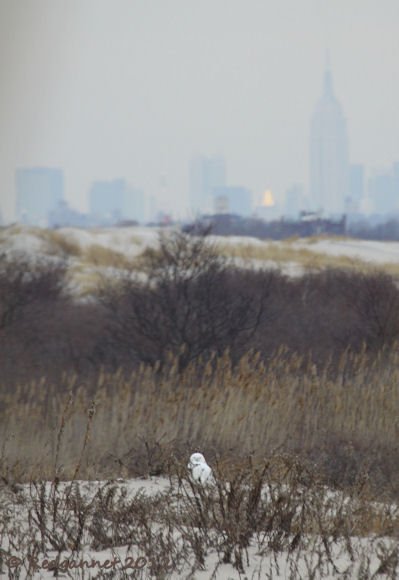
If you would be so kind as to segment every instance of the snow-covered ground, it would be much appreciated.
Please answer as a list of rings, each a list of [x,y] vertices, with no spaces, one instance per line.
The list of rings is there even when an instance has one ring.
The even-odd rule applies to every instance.
[[[377,264],[383,264],[388,263],[399,264],[399,242],[385,242],[338,238],[300,239],[289,242],[285,241],[279,242],[264,241],[251,237],[229,236],[231,237],[210,236],[211,240],[226,246],[238,247],[247,246],[261,249],[271,246],[285,248],[289,247],[298,250],[304,249],[331,256],[343,256]],[[166,232],[168,230],[150,227],[123,227],[119,228],[88,229],[64,228],[56,230],[56,234],[79,246],[83,250],[93,245],[101,246],[121,253],[127,256],[136,256],[148,247],[156,247],[160,231]],[[46,235],[46,231],[26,226],[14,226],[0,230],[0,252],[22,252],[28,254],[45,252],[51,244],[51,237]]]
[[[77,228],[62,228],[54,231],[55,236],[77,245],[83,252],[94,245],[104,247],[131,257],[138,255],[147,247],[155,247],[158,239],[158,229],[142,227],[125,227],[123,228],[81,229]],[[52,239],[52,231],[18,225],[0,229],[0,253],[23,253],[27,255],[38,254],[44,254],[57,250],[56,239]]]
[[[212,546],[206,547],[208,538],[213,534],[193,519],[166,523],[158,518],[162,510],[155,512],[150,527],[139,529],[146,516],[135,515],[132,510],[153,509],[145,501],[164,502],[183,515],[191,503],[200,505],[198,515],[208,505],[201,494],[196,496],[187,482],[160,477],[149,479],[119,480],[110,483],[77,481],[72,485],[60,482],[56,490],[50,482],[41,487],[21,486],[17,492],[0,488],[2,523],[0,534],[1,543],[0,576],[5,577],[19,569],[22,577],[28,577],[29,566],[34,578],[50,579],[54,577],[54,567],[58,563],[61,578],[159,578],[202,580],[226,580],[258,578],[294,579],[319,578],[394,578],[395,553],[398,549],[397,537],[366,537],[346,536],[341,538],[323,537],[317,534],[302,534],[299,539],[293,535],[283,543],[276,532],[260,531],[253,535],[248,548],[242,550],[244,572],[239,572],[233,564],[223,562],[224,544],[222,538],[214,543],[220,547],[219,552]],[[99,506],[104,510],[99,531],[92,535],[91,529],[96,527],[95,510],[81,533],[79,550],[54,548],[61,537],[76,538],[80,515],[86,513],[77,507],[83,497],[90,512],[90,504],[98,493],[102,494]],[[125,537],[130,537],[129,542],[118,541],[118,532],[113,536],[115,521],[105,515],[109,504],[110,513],[119,518],[121,513],[126,513]],[[93,537],[102,532],[113,540],[111,546],[93,548]],[[200,554],[199,543],[204,549],[204,560],[202,564],[196,561],[195,545]],[[76,529],[68,523],[69,511],[78,524]],[[154,556],[159,548],[159,559],[165,558],[162,563],[154,562]],[[149,572],[158,564],[158,572],[154,575]],[[170,546],[170,559],[166,548],[168,541]],[[325,497],[332,499],[334,494],[328,492]],[[174,572],[167,571],[173,562]],[[37,549],[30,552],[33,542]],[[8,525],[12,534],[5,533]],[[188,537],[195,540],[193,546]],[[212,487],[206,493],[212,494]],[[140,537],[146,547],[139,542]],[[385,562],[385,574],[382,566]]]
[[[116,228],[90,229],[86,230],[75,228],[63,228],[56,230],[57,234],[79,245],[83,250],[92,245],[99,245],[122,253],[128,256],[137,254],[147,247],[156,247],[159,233],[165,229],[142,227],[124,227]],[[385,263],[399,263],[399,242],[380,242],[352,239],[335,238],[304,239],[288,242],[289,246],[298,250],[303,249],[332,256],[344,256],[378,264]],[[1,251],[38,252],[45,250],[46,246],[46,236],[41,234],[40,230],[26,226],[15,226],[4,229],[0,232],[0,247]],[[287,242],[273,242],[260,240],[256,238],[240,236],[210,236],[210,240],[229,246],[252,246],[258,248],[266,248],[271,244],[278,247],[287,247]]]
[[[344,256],[349,258],[358,259],[376,264],[385,264],[390,263],[395,264],[399,264],[399,242],[386,242],[350,239],[325,239],[321,238],[310,243],[304,239],[294,242],[293,246],[299,249],[303,248],[320,253],[333,256]]]
[[[157,228],[143,227],[123,227],[119,228],[107,228],[101,229],[85,230],[74,228],[64,228],[57,230],[61,235],[66,237],[77,244],[83,249],[95,244],[117,251],[127,256],[133,257],[139,254],[147,247],[155,247],[157,244],[159,230]]]
[[[117,278],[120,274],[124,274],[126,267],[133,268],[139,277],[141,271],[137,259],[147,248],[157,248],[160,233],[166,234],[172,230],[163,228],[143,227],[102,228],[94,229],[63,228],[53,231],[18,225],[0,229],[0,254],[23,256],[30,259],[54,260],[68,258],[69,269],[68,286],[73,293],[83,297],[91,294],[98,283],[99,277]],[[392,274],[399,276],[399,242],[379,242],[340,238],[314,238],[279,241],[261,240],[251,237],[229,236],[209,236],[209,242],[214,243],[240,267],[251,268],[278,268],[288,276],[300,276],[309,268],[341,265],[337,260],[345,257],[345,265],[350,267],[353,259],[353,265],[373,266],[386,269]]]

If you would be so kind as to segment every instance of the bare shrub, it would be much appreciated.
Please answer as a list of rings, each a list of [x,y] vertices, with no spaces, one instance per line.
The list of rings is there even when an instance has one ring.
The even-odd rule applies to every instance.
[[[120,364],[124,365],[127,360],[136,363],[164,364],[170,353],[179,357],[179,368],[182,369],[193,360],[205,359],[229,349],[232,360],[237,360],[251,350],[258,351],[265,360],[270,360],[283,346],[289,352],[311,357],[314,363],[324,366],[330,360],[338,361],[340,356],[348,350],[359,353],[364,346],[374,353],[386,348],[399,338],[399,292],[394,279],[387,274],[372,272],[365,273],[347,269],[330,269],[308,273],[297,279],[290,279],[275,270],[259,270],[239,268],[221,256],[220,250],[205,237],[196,238],[179,233],[162,237],[159,250],[148,249],[142,256],[141,266],[147,277],[127,276],[119,283],[105,284],[100,295],[100,300],[108,314],[107,351],[119,353]]]
[[[90,248],[91,258],[100,265],[117,267],[119,272],[100,287],[99,274],[92,271],[84,274],[89,293],[75,300],[65,291],[67,266],[64,261],[30,262],[25,259],[2,258],[0,277],[0,327],[6,347],[0,355],[0,365],[9,385],[47,375],[56,380],[65,372],[78,372],[84,380],[94,383],[100,367],[112,372],[120,368],[127,374],[140,364],[165,365],[171,355],[177,358],[180,372],[193,361],[204,363],[228,350],[234,363],[251,351],[258,352],[266,365],[284,348],[288,356],[296,353],[305,359],[309,357],[320,369],[330,362],[330,372],[337,372],[340,357],[346,352],[361,353],[363,348],[375,354],[385,351],[399,338],[399,292],[394,278],[382,273],[364,273],[347,270],[331,270],[309,273],[297,279],[291,279],[274,270],[259,270],[239,268],[223,257],[207,237],[194,238],[178,233],[161,238],[159,249],[145,251],[135,268],[117,253],[102,247]],[[7,325],[7,341],[4,334]]]
[[[0,331],[22,319],[26,314],[27,308],[38,307],[44,303],[54,302],[62,294],[66,267],[65,262],[51,262],[45,263],[39,261],[35,263],[21,257],[10,259],[3,254],[0,258]]]
[[[144,267],[147,277],[143,282],[129,276],[121,284],[104,287],[100,299],[110,314],[110,340],[115,341],[119,348],[124,348],[133,359],[149,363],[164,362],[171,352],[179,358],[179,368],[185,368],[191,361],[214,354],[220,354],[229,348],[233,357],[241,356],[243,348],[251,339],[265,314],[266,302],[273,277],[272,273],[254,289],[250,283],[244,284],[243,277],[222,258],[205,238],[192,238],[184,234],[177,232],[170,236],[161,237],[159,250],[147,250]]]
[[[22,257],[16,258],[0,256],[0,365],[4,388],[11,389],[17,383],[39,380],[43,377],[56,381],[62,389],[62,374],[76,372],[80,374],[82,379],[89,374],[97,374],[101,361],[100,337],[104,332],[104,318],[102,308],[92,301],[87,303],[75,302],[66,292],[67,263],[63,261],[41,261],[33,262]]]
[[[396,281],[391,275],[374,272],[367,275],[363,274],[351,279],[350,284],[343,288],[343,298],[356,315],[356,321],[352,329],[353,334],[357,335],[357,340],[363,340],[369,348],[376,350],[391,345],[399,337],[399,293]]]

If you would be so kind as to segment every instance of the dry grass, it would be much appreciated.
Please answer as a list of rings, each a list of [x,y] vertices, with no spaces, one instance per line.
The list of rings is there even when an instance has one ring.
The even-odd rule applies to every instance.
[[[130,270],[133,262],[122,253],[99,244],[91,244],[82,252],[82,263],[85,265],[90,265],[100,267],[109,267]]]
[[[338,237],[313,236],[308,238],[293,237],[282,241],[266,241],[261,244],[231,244],[218,241],[216,245],[218,252],[224,256],[250,262],[254,260],[284,268],[287,265],[298,265],[302,271],[317,271],[328,268],[345,269],[352,269],[365,273],[380,271],[399,278],[399,265],[394,263],[376,264],[359,259],[346,256],[334,256],[303,247],[294,247],[294,244],[300,240],[303,245],[314,246],[320,241],[329,239],[340,240],[347,240],[346,236]],[[83,269],[90,267],[106,268],[110,267],[129,270],[133,269],[145,271],[149,259],[158,252],[156,248],[146,247],[143,238],[135,234],[126,234],[126,242],[131,244],[137,248],[138,254],[135,258],[131,258],[121,251],[96,243],[84,248],[65,233],[53,230],[16,225],[4,229],[0,234],[0,239],[21,234],[31,234],[44,241],[47,245],[46,253],[52,255],[68,258],[75,258],[72,268],[77,265]],[[120,231],[109,238],[110,244],[117,245],[121,242]],[[90,282],[82,288],[83,295],[92,290],[92,286]],[[102,229],[92,229],[92,234],[101,233]]]
[[[282,242],[266,241],[262,245],[240,244],[232,245],[228,244],[218,243],[217,247],[223,255],[248,261],[255,260],[266,263],[271,262],[281,267],[287,264],[298,264],[305,271],[316,271],[328,268],[341,269],[350,269],[365,273],[380,271],[399,278],[399,265],[391,263],[381,264],[376,264],[359,259],[346,256],[335,256],[329,255],[304,248],[296,248],[291,245],[297,240],[291,239]],[[310,239],[306,241],[311,245],[317,242],[320,238]]]
[[[61,233],[55,230],[37,228],[35,231],[35,235],[39,238],[43,240],[48,244],[48,248],[47,252],[52,255],[77,258],[81,257],[83,250],[79,244],[68,237],[68,235]]]
[[[375,482],[399,476],[391,450],[397,450],[399,405],[399,356],[393,353],[388,360],[376,363],[373,371],[364,354],[351,363],[352,371],[347,378],[348,358],[342,358],[339,379],[331,380],[326,372],[316,375],[311,367],[303,371],[303,361],[293,358],[287,361],[283,355],[275,359],[266,370],[253,356],[244,357],[238,368],[233,369],[228,356],[208,364],[200,373],[194,365],[179,375],[173,362],[162,374],[144,366],[128,379],[120,373],[112,375],[101,373],[95,388],[97,406],[92,428],[92,435],[82,469],[85,476],[135,475],[162,472],[165,468],[165,458],[173,448],[178,453],[197,447],[216,457],[241,458],[249,455],[259,459],[276,448],[315,457],[319,462],[325,456],[325,469],[335,481],[353,479],[361,469],[361,463],[373,465]],[[29,385],[2,398],[2,433],[4,462],[9,466],[26,465],[26,471],[39,469],[51,478],[55,456],[56,442],[54,437],[66,398],[45,382],[41,385]],[[71,478],[86,423],[86,413],[91,404],[85,388],[76,389],[77,377],[65,377],[65,388],[74,393],[65,424],[63,444],[58,453],[64,477]],[[382,465],[374,465],[373,450],[381,454]],[[392,483],[398,493],[397,481]]]
[[[192,578],[205,569],[208,578],[219,578],[218,571],[222,568],[235,578],[248,573],[248,567],[252,568],[252,578],[289,577],[293,579],[342,577],[370,580],[382,573],[384,578],[395,580],[399,565],[395,534],[398,528],[398,508],[392,504],[374,505],[365,497],[361,486],[354,486],[349,493],[333,493],[320,483],[317,472],[291,458],[275,454],[259,465],[249,459],[233,476],[217,464],[214,469],[215,484],[209,487],[198,486],[189,477],[183,464],[171,458],[171,470],[169,484],[156,494],[129,491],[129,483],[96,482],[91,485],[76,481],[63,485],[56,476],[50,483],[32,481],[26,486],[7,484],[0,489],[0,535],[1,547],[0,572],[21,573],[27,578],[37,577],[50,560],[53,575],[68,572],[68,562],[87,562],[98,578]],[[107,576],[101,564],[112,555],[113,570]],[[87,578],[84,565],[74,567],[74,578]],[[132,565],[127,573],[122,570],[127,561]]]
[[[321,241],[326,241],[330,240],[337,241],[346,241],[351,240],[350,236],[340,235],[334,235],[321,234],[317,235],[309,236],[305,238],[300,238],[298,237],[285,240],[283,241],[291,241],[289,240],[300,241],[312,245]]]
[[[103,280],[116,275],[119,271],[124,274],[137,270],[139,262],[136,258],[132,259],[117,251],[98,244],[93,244],[82,250],[80,258],[69,265],[68,272],[68,283],[74,295],[80,297],[96,295],[98,289],[104,281]]]
[[[143,246],[144,241],[143,238],[138,235],[137,235],[134,234],[129,236],[129,242],[132,244],[139,246]]]
[[[66,235],[54,230],[30,226],[15,225],[4,228],[0,233],[0,241],[5,241],[11,238],[21,236],[32,236],[45,243],[43,251],[46,255],[61,257],[61,258],[78,257],[81,255],[82,250],[79,244],[75,242]]]
[[[146,560],[144,569],[118,573],[120,578],[190,578],[206,568],[210,577],[218,578],[219,569],[229,563],[238,575],[246,573],[250,564],[256,577],[277,578],[281,567],[292,579],[341,577],[369,579],[377,577],[396,579],[399,565],[397,539],[399,532],[399,512],[391,494],[398,496],[399,467],[394,455],[397,449],[399,405],[399,356],[395,351],[372,363],[365,355],[343,357],[333,381],[327,368],[321,373],[282,352],[265,368],[255,356],[245,356],[237,368],[233,368],[227,355],[201,369],[194,366],[179,375],[174,360],[163,370],[143,367],[128,378],[121,373],[99,375],[92,397],[77,376],[64,376],[63,394],[45,381],[21,387],[1,398],[0,511],[1,573],[8,573],[12,555],[22,558],[19,569],[23,577],[33,577],[33,565],[50,556],[59,562],[95,558],[98,567],[105,550],[118,560],[124,545],[129,556]],[[97,479],[162,474],[170,476],[170,488],[150,497],[111,481],[92,483],[91,491],[76,478]],[[199,487],[189,479],[186,467],[189,454],[196,449],[206,452],[217,482],[210,488]],[[314,452],[328,455],[328,465],[343,451],[333,446],[337,439],[353,451],[344,457],[348,465],[335,464],[335,480],[339,489],[334,491],[325,485],[328,471]],[[98,578],[115,577],[115,572],[98,571]],[[86,578],[84,570],[74,570],[75,578]],[[381,465],[372,466],[379,452]],[[59,481],[71,478],[70,485]],[[347,468],[355,472],[348,478]],[[57,572],[65,572],[58,563]]]

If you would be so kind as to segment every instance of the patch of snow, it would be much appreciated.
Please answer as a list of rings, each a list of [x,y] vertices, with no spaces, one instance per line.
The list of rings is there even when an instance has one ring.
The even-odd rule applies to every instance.
[[[247,236],[227,236],[211,235],[206,238],[212,243],[215,243],[224,245],[245,246],[251,245],[252,246],[264,246],[267,241],[258,238]]]
[[[124,228],[110,228],[87,230],[72,228],[63,228],[57,231],[82,247],[82,249],[86,249],[92,245],[98,245],[120,252],[127,256],[133,257],[141,253],[147,246],[155,247],[157,244],[159,230],[155,228],[135,227],[128,227]]]
[[[299,240],[293,243],[292,247],[299,249],[305,249],[334,256],[343,256],[377,264],[392,263],[399,264],[399,242],[386,242],[350,239],[345,240],[325,239],[321,239],[311,243],[305,240]]]
[[[4,253],[9,256],[18,255],[38,256],[46,252],[47,244],[44,240],[32,233],[24,232],[3,237],[0,241],[0,253]]]

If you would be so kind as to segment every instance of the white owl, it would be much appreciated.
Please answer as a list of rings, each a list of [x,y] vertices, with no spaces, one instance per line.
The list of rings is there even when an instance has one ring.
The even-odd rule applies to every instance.
[[[195,482],[203,484],[208,483],[213,483],[214,479],[212,474],[212,470],[206,462],[204,456],[200,453],[195,453],[191,455],[188,465],[188,469],[190,470],[192,478]]]

